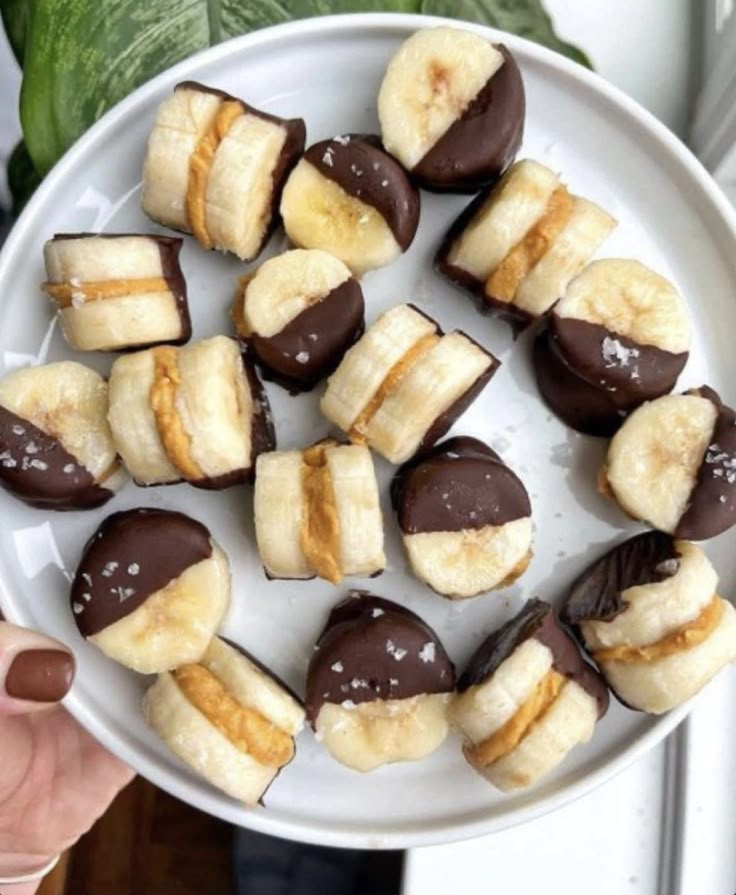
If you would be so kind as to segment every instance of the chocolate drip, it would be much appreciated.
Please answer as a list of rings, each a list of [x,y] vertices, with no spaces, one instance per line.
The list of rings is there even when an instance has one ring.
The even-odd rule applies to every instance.
[[[0,486],[24,502],[34,507],[58,511],[91,509],[102,505],[114,496],[112,491],[96,483],[92,475],[62,444],[56,437],[47,434],[33,424],[0,405]]]
[[[481,528],[487,525],[500,525],[532,514],[526,489],[517,477],[489,447],[477,440],[465,436],[450,439],[400,468],[393,479],[391,492],[394,508],[398,510],[400,529],[408,535],[423,532],[456,531]]]
[[[553,667],[558,673],[575,682],[595,698],[598,705],[598,718],[602,717],[608,708],[609,696],[607,687],[600,675],[584,661],[574,641],[559,624],[551,605],[538,599],[530,599],[514,618],[489,635],[472,657],[458,681],[458,691],[462,693],[471,687],[485,682],[494,674],[502,663],[525,641],[534,638],[549,648],[553,656]]]
[[[246,346],[263,369],[265,378],[273,380],[294,391],[308,391],[337,368],[346,350],[361,336],[364,328],[364,301],[360,283],[351,277],[300,314],[274,336],[266,337],[252,334],[245,339]]]
[[[71,590],[71,603],[75,621],[82,635],[86,637],[93,636],[134,611],[150,596],[178,578],[186,569],[212,556],[213,548],[209,532],[205,526],[181,513],[155,509],[139,508],[113,514],[106,518],[86,545]]]
[[[334,607],[320,636],[308,670],[306,704],[308,721],[314,726],[320,710],[326,702],[339,703],[350,701],[355,704],[377,700],[402,699],[424,694],[451,692],[454,686],[454,667],[435,632],[413,612],[391,601],[360,591],[351,591],[350,596]]]
[[[575,626],[587,621],[611,621],[627,609],[627,605],[620,595],[627,589],[660,581],[674,574],[678,569],[677,553],[673,539],[670,535],[656,531],[646,531],[617,545],[589,566],[573,585],[561,613],[561,618],[564,623]]]
[[[520,147],[523,137],[525,110],[525,94],[521,74],[514,58],[504,45],[498,44],[496,48],[504,56],[504,62],[460,116],[430,149],[411,172],[422,187],[439,192],[462,192],[473,193],[499,178],[513,161]]]
[[[716,536],[736,524],[736,412],[722,403],[717,393],[704,385],[701,389],[689,392],[711,400],[718,410],[712,435],[697,474],[696,482],[690,496],[690,501],[675,530],[675,537],[694,540],[701,540]]]
[[[419,193],[414,189],[402,167],[382,149],[379,139],[372,135],[353,134],[319,142],[307,149],[304,158],[325,177],[335,182],[347,193],[375,209],[386,222],[402,251],[406,251],[413,240],[419,221],[420,202]]]

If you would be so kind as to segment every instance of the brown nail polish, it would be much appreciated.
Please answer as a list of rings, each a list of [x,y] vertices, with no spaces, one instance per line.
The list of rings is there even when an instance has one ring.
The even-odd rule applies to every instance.
[[[36,649],[21,652],[14,658],[6,675],[5,684],[6,693],[12,698],[37,702],[56,702],[62,699],[70,689],[75,674],[75,662],[73,656],[64,650],[50,649]]]

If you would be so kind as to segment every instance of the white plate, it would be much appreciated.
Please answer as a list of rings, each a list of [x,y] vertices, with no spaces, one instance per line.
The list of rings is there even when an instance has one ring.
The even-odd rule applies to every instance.
[[[96,737],[155,783],[188,802],[229,821],[276,835],[339,846],[404,847],[458,839],[505,828],[554,808],[602,782],[664,736],[684,715],[683,709],[657,721],[614,704],[587,746],[576,749],[560,769],[531,791],[507,797],[496,792],[465,764],[454,736],[429,759],[360,776],[335,763],[306,731],[299,740],[297,757],[269,790],[266,810],[248,811],[188,772],[145,727],[137,706],[148,681],[115,665],[80,640],[68,608],[67,587],[85,540],[109,512],[143,504],[187,511],[207,524],[232,558],[235,597],[224,630],[300,690],[313,641],[330,606],[345,592],[322,582],[267,582],[254,546],[250,489],[207,494],[185,486],[143,490],[130,485],[108,506],[98,511],[47,516],[1,495],[0,569],[3,611],[9,619],[55,635],[75,648],[80,670],[67,706]],[[40,294],[43,241],[58,230],[156,230],[138,209],[141,163],[156,107],[178,81],[193,78],[225,89],[272,113],[306,117],[309,142],[342,132],[376,130],[375,96],[387,60],[406,35],[441,21],[412,16],[358,15],[304,21],[263,31],[217,46],[159,76],[120,104],[84,136],[45,180],[11,234],[0,260],[0,359],[5,369],[72,356],[50,323],[49,303]],[[735,215],[701,167],[663,126],[599,77],[530,42],[476,28],[491,39],[503,39],[517,55],[525,79],[528,107],[523,153],[560,170],[572,189],[601,203],[621,224],[604,248],[607,255],[634,255],[674,280],[690,304],[695,325],[694,348],[680,385],[711,384],[734,402],[733,334],[736,330]],[[606,442],[573,434],[551,416],[536,395],[525,338],[514,344],[504,323],[478,315],[468,299],[434,274],[430,261],[440,236],[468,198],[423,194],[420,231],[409,252],[398,263],[365,277],[368,321],[396,302],[415,301],[448,328],[462,327],[504,360],[502,369],[453,431],[487,439],[523,478],[532,498],[536,530],[534,561],[520,582],[507,590],[455,605],[436,596],[410,577],[387,500],[385,508],[389,570],[375,582],[353,581],[406,604],[434,625],[460,668],[487,632],[512,615],[529,595],[558,599],[583,566],[621,536],[639,529],[596,493],[595,476]],[[204,252],[188,237],[183,256],[197,338],[231,331],[227,314],[235,279],[244,266],[230,257]],[[269,384],[280,448],[308,445],[328,430],[317,410],[319,392],[298,399]],[[728,595],[736,583],[732,533],[707,544]],[[78,354],[77,359],[107,371],[110,357]],[[377,462],[385,493],[391,467]],[[268,253],[283,249],[283,237],[275,236]]]

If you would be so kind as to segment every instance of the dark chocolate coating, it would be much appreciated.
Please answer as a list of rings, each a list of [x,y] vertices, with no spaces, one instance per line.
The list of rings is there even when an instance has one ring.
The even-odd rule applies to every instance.
[[[124,237],[146,238],[157,243],[160,254],[163,277],[174,298],[181,323],[181,335],[176,339],[155,342],[145,341],[116,350],[132,351],[161,344],[182,345],[190,340],[192,332],[192,327],[188,304],[186,283],[178,260],[183,242],[183,238],[141,233],[102,233],[80,232],[78,233],[58,233],[53,236],[53,241],[63,241],[82,238],[114,239]]]
[[[565,424],[584,434],[602,437],[610,437],[619,429],[626,415],[612,400],[611,393],[592,385],[572,371],[560,353],[547,328],[543,328],[535,337],[533,349],[533,364],[538,389],[545,403]]]
[[[630,410],[647,400],[651,400],[667,393],[672,389],[688,358],[688,352],[673,353],[651,345],[644,345],[609,330],[604,326],[569,317],[561,317],[553,311],[549,319],[549,331],[560,353],[573,372],[593,385],[609,392],[612,402],[621,409]],[[623,350],[632,353],[625,365],[612,358],[607,360],[603,353],[606,338],[617,341]]]
[[[351,134],[337,140],[333,139],[321,141],[308,148],[304,155],[305,160],[314,166],[322,175],[338,184],[345,192],[372,207],[383,217],[402,251],[406,251],[413,240],[419,223],[420,200],[418,191],[413,187],[404,170],[397,161],[381,148],[380,140],[372,135]],[[329,158],[331,163],[326,162],[324,158]]]
[[[303,118],[283,119],[253,107],[244,101],[221,90],[193,81],[185,81],[175,85],[175,89],[193,89],[219,96],[226,100],[240,102],[248,113],[284,127],[286,134],[280,157],[272,174],[272,191],[269,223],[265,229],[263,237],[253,257],[258,256],[280,222],[279,207],[282,190],[289,175],[303,154],[306,141],[306,127]]]
[[[434,191],[473,193],[499,178],[513,161],[521,145],[523,137],[525,110],[525,96],[522,77],[515,59],[504,45],[497,43],[496,47],[506,59],[500,68],[489,80],[463,113],[428,151],[411,172],[421,186]]]
[[[0,486],[24,502],[34,507],[57,511],[91,509],[102,505],[114,496],[114,492],[97,484],[89,471],[71,454],[66,450],[58,439],[45,433],[33,424],[0,405]]]
[[[550,604],[537,599],[530,599],[515,617],[487,637],[472,657],[458,681],[458,691],[462,693],[471,687],[487,681],[507,658],[525,641],[534,638],[549,648],[553,655],[553,667],[558,673],[575,682],[597,700],[599,719],[605,714],[609,703],[609,692],[604,680],[594,669],[585,662],[573,638],[561,627]]]
[[[389,600],[374,596],[363,591],[351,591],[349,596],[333,608],[319,638],[307,672],[306,710],[309,722],[313,726],[323,705],[328,702],[337,704],[350,700],[355,704],[377,700],[402,699],[424,694],[452,692],[455,681],[454,667],[435,632],[420,618],[409,610]],[[421,660],[420,654],[428,642],[434,645],[434,660]]]
[[[273,337],[263,337],[253,333],[244,340],[247,348],[264,371],[264,377],[271,379],[294,391],[307,391],[335,370],[348,348],[359,338],[363,331],[365,306],[361,287],[357,280],[350,277],[299,315]],[[296,357],[308,355],[306,363],[299,362]]]
[[[276,446],[275,428],[269,401],[262,383],[258,376],[253,363],[247,355],[243,355],[243,365],[248,387],[253,401],[253,413],[251,419],[251,454],[249,467],[234,470],[219,476],[208,477],[189,481],[193,486],[205,490],[222,490],[237,485],[254,481],[257,457],[262,453],[275,450]]]
[[[562,621],[574,627],[586,621],[610,621],[626,610],[627,605],[621,598],[621,593],[629,588],[661,581],[672,576],[657,569],[661,564],[678,557],[673,538],[669,535],[658,531],[648,531],[630,538],[614,547],[590,565],[579,577],[573,585],[560,614]]]
[[[736,414],[733,409],[723,404],[717,394],[707,386],[693,392],[712,401],[717,408],[718,413],[710,441],[698,471],[696,483],[690,495],[690,501],[675,530],[675,537],[692,540],[701,540],[716,536],[736,524]]]
[[[405,534],[476,529],[489,525],[498,526],[532,514],[527,492],[520,480],[491,449],[476,439],[465,437],[450,438],[422,456],[406,463],[398,470],[392,483],[392,502],[397,510],[400,528]]]
[[[74,614],[75,621],[83,637],[93,636],[134,611],[152,594],[176,579],[189,567],[212,556],[213,548],[209,531],[200,523],[181,513],[157,509],[139,508],[113,514],[105,519],[86,545],[71,588],[71,606],[83,606],[82,611]]]
[[[450,263],[448,259],[452,247],[489,197],[496,185],[485,190],[473,199],[453,222],[443,238],[434,259],[434,268],[452,283],[469,294],[481,314],[491,314],[505,319],[517,334],[531,324],[534,318],[529,313],[510,302],[502,302],[489,295],[485,289],[485,282],[478,279],[465,270]]]
[[[419,453],[429,448],[445,435],[452,426],[477,398],[501,365],[500,361],[486,349],[466,334],[462,333],[465,337],[485,353],[491,360],[491,364],[461,396],[443,413],[434,421],[423,437],[418,449]]]

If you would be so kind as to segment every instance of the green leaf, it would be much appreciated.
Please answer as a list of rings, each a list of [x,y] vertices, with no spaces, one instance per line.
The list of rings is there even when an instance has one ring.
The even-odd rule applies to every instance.
[[[13,202],[12,211],[14,216],[18,215],[41,181],[39,176],[27,151],[25,144],[22,140],[16,145],[11,154],[7,166],[7,179]]]
[[[0,0],[3,18],[16,51],[24,56],[24,75],[21,94],[21,120],[27,150],[38,172],[44,174],[85,130],[110,107],[154,75],[195,52],[227,38],[292,19],[330,13],[381,10],[431,13],[482,22],[540,41],[586,64],[584,54],[555,37],[550,21],[539,0],[337,0],[62,0]]]
[[[27,26],[30,14],[30,0],[0,0],[0,13],[10,45],[18,62],[22,67]]]
[[[424,14],[450,17],[480,23],[524,37],[548,47],[591,69],[591,61],[580,49],[560,39],[554,31],[551,20],[540,0],[423,0],[421,10]]]

